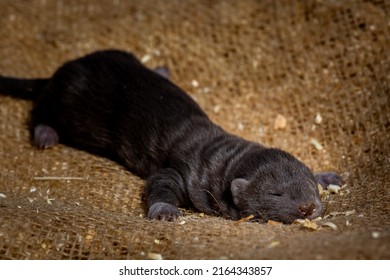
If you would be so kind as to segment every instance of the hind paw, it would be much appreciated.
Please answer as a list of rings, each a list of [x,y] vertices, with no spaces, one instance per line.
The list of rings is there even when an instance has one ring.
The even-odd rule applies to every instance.
[[[343,178],[339,175],[337,173],[331,172],[324,172],[322,173],[316,173],[315,176],[317,183],[318,183],[325,189],[327,189],[330,184],[341,186],[345,184],[345,182]]]
[[[34,142],[37,147],[41,149],[45,149],[51,147],[59,143],[59,137],[56,131],[51,127],[43,124],[38,124],[34,129]]]

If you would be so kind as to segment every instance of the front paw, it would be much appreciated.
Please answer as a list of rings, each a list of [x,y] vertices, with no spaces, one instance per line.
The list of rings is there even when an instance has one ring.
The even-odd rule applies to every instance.
[[[330,184],[335,185],[341,186],[345,184],[345,182],[343,178],[339,175],[337,173],[331,172],[325,172],[321,173],[316,173],[315,176],[317,183],[318,183],[325,189],[327,189]]]
[[[180,216],[180,212],[177,207],[171,204],[163,202],[156,202],[150,206],[148,213],[148,218],[153,219],[167,221],[174,221]]]

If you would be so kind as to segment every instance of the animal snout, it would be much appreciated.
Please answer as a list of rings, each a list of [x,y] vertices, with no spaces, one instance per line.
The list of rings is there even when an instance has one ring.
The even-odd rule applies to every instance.
[[[304,217],[307,217],[312,215],[315,210],[315,205],[316,204],[312,203],[309,205],[302,205],[298,207],[299,210]]]

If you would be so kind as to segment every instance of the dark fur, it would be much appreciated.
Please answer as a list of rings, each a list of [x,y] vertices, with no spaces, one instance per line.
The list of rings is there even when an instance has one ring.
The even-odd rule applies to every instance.
[[[213,124],[199,106],[183,91],[158,73],[164,73],[164,69],[158,68],[157,73],[145,68],[132,54],[114,50],[97,52],[69,62],[58,69],[51,79],[24,80],[0,77],[0,92],[18,97],[33,99],[35,104],[32,112],[31,126],[34,143],[41,148],[49,147],[59,142],[116,160],[146,180],[145,195],[148,208],[148,217],[155,219],[174,220],[181,214],[177,207],[191,207],[208,214],[215,214],[235,219],[252,214],[263,221],[269,219],[290,223],[297,218],[315,217],[321,214],[322,207],[317,188],[317,182],[309,168],[289,154],[278,149],[267,148],[227,133],[217,125]],[[333,173],[325,173],[330,182],[340,183]]]

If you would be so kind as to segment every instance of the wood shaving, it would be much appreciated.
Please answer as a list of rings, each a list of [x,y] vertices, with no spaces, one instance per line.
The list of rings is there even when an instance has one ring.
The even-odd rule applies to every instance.
[[[93,235],[89,235],[89,234],[85,236],[85,240],[87,240],[88,241],[93,239],[95,237]]]
[[[320,151],[324,149],[323,147],[319,142],[319,141],[313,138],[310,140],[310,143],[314,146],[316,150]]]
[[[297,224],[301,225],[302,228],[304,228],[312,230],[317,230],[319,229],[319,225],[315,223],[315,222],[308,219],[298,219],[294,221],[293,224]]]
[[[322,120],[322,115],[321,117],[320,113],[317,113],[314,120],[314,123],[318,125],[321,124]]]
[[[336,230],[338,229],[337,225],[333,224],[335,223],[329,222],[325,222],[327,223],[322,224],[322,227],[328,227],[334,229],[332,230]]]
[[[300,225],[303,224],[304,220],[302,219],[297,219],[291,224],[296,224]]]
[[[286,128],[287,123],[287,119],[283,116],[284,115],[278,114],[275,120],[274,125],[274,129],[276,130],[280,130]]]
[[[318,184],[317,186],[319,193],[320,197],[322,198],[326,197],[327,194],[323,188],[321,184]]]
[[[254,215],[250,215],[246,217],[239,220],[233,223],[235,224],[236,224],[236,225],[246,221],[250,220],[254,218]]]
[[[6,198],[7,197],[4,193],[0,193],[0,198]]]
[[[221,106],[220,105],[216,105],[215,107],[214,105],[213,111],[216,115],[217,114],[220,112]]]
[[[149,252],[151,253],[148,253],[146,257],[148,258],[146,259],[155,260],[163,260],[163,258],[161,254],[155,253]]]
[[[273,225],[271,226],[281,225],[282,223],[271,220],[268,220],[267,223],[267,225]]]
[[[332,184],[328,185],[327,189],[326,190],[319,184],[318,183],[318,187],[319,193],[321,198],[324,199],[328,198],[329,196],[333,194],[337,194],[341,196],[345,195],[350,194],[350,190],[345,188],[348,185],[345,185],[341,186]]]
[[[191,83],[192,86],[196,88],[197,87],[199,87],[199,82],[196,80],[192,80]]]
[[[85,237],[86,242],[87,241],[90,241],[95,237],[96,233],[94,230],[90,229],[89,228]]]
[[[302,226],[305,228],[307,228],[311,230],[317,230],[319,227],[316,223],[307,219],[306,218]]]
[[[141,59],[141,62],[144,63],[145,63],[151,59],[152,58],[150,54],[148,54],[144,55]]]
[[[279,245],[280,245],[280,241],[275,241],[277,240],[273,241],[267,246],[269,248],[273,248]]]
[[[331,194],[335,194],[339,193],[339,192],[341,188],[340,186],[331,184],[329,185],[328,186],[328,190]]]

